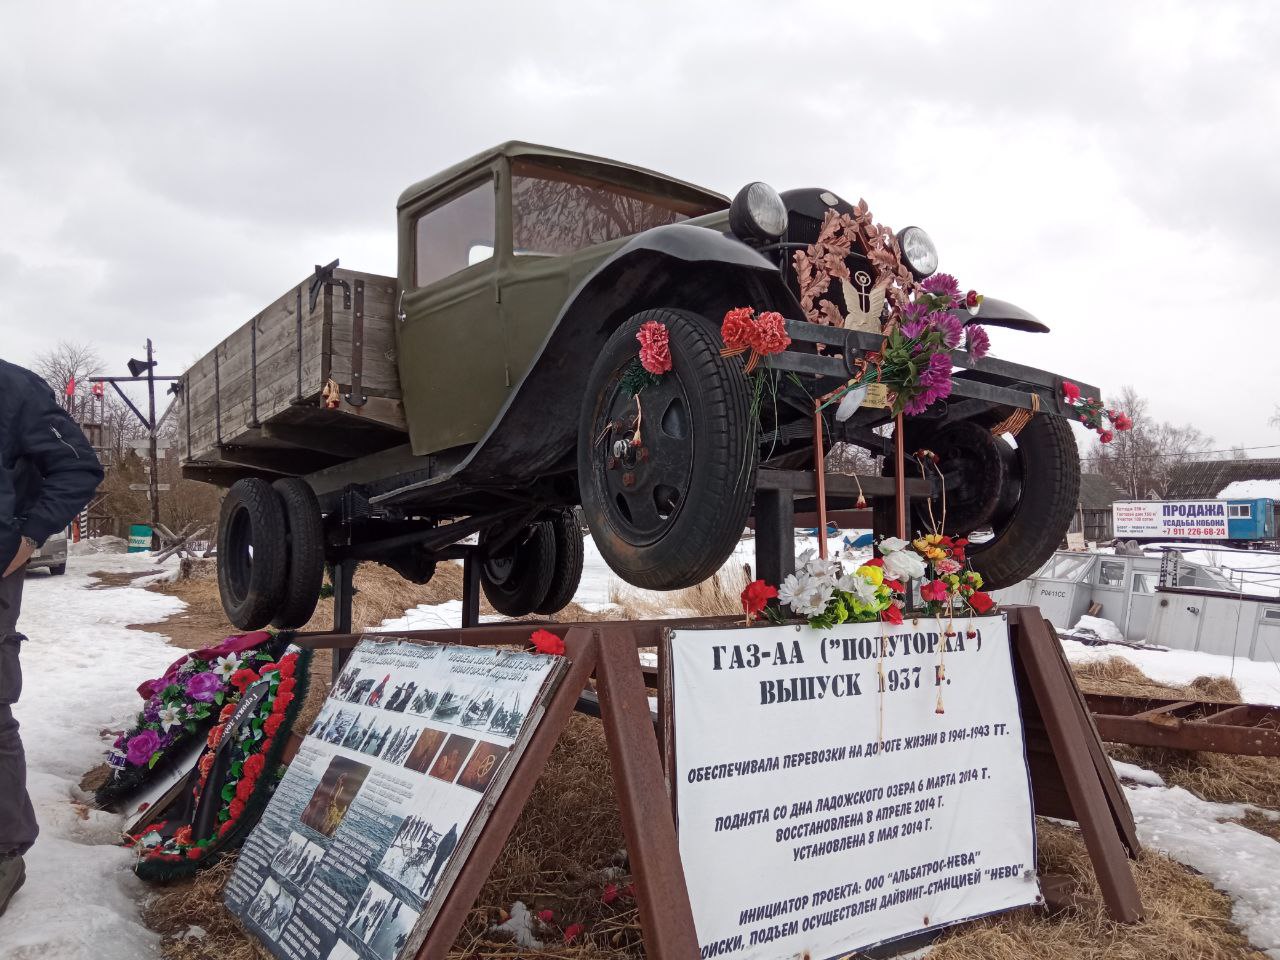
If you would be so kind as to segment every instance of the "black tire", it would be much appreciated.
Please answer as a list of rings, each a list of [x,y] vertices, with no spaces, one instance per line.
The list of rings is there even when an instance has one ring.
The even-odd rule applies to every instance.
[[[50,576],[60,576],[65,574],[66,570],[66,563],[50,566],[48,569]]]
[[[283,599],[271,621],[272,625],[282,629],[296,629],[305,625],[314,613],[323,583],[325,552],[324,529],[319,503],[311,487],[300,478],[285,478],[274,482],[272,486],[280,500],[284,514],[288,547]]]
[[[509,617],[527,616],[543,604],[549,593],[555,568],[556,546],[552,525],[547,521],[534,524],[493,555],[486,555],[484,540],[480,544],[481,558],[479,576],[484,593],[495,610]]]
[[[584,560],[584,549],[583,536],[575,513],[571,510],[564,510],[549,522],[552,528],[555,546],[555,553],[551,583],[547,595],[535,609],[536,614],[551,615],[557,613],[571,602],[580,584]]]
[[[692,586],[715,574],[731,554],[742,534],[752,504],[757,460],[756,430],[751,418],[752,388],[739,360],[719,357],[720,341],[715,325],[700,315],[681,310],[654,308],[633,316],[609,337],[588,378],[578,440],[578,475],[584,515],[596,544],[609,566],[629,583],[646,589],[669,590]],[[636,404],[622,386],[622,376],[639,352],[635,335],[642,324],[653,319],[668,327],[673,367],[658,383],[642,390],[642,445],[620,458],[613,456],[613,445],[631,432],[625,421]]]
[[[283,507],[278,496],[269,484],[257,477],[238,480],[228,491],[221,506],[218,534],[218,578],[221,601],[229,621],[240,630],[257,630],[267,625],[281,605],[284,595],[287,560],[286,526]]]
[[[971,542],[965,552],[973,568],[983,575],[985,589],[1000,589],[1021,582],[1041,567],[1061,544],[1078,504],[1080,473],[1078,452],[1069,422],[1061,417],[1039,413],[1018,433],[1016,450],[999,437],[993,445],[1003,463],[991,477],[989,497],[977,496],[966,505],[972,518],[989,509],[992,538],[984,542]],[[878,499],[875,503],[876,530],[894,533],[894,501]],[[907,448],[910,452],[945,434],[949,426],[943,424],[932,436],[908,424]],[[928,513],[922,505],[917,505],[909,519],[909,536],[928,528]],[[983,527],[957,527],[948,521],[946,533],[965,536]],[[940,519],[941,504],[938,498],[933,503],[934,517]],[[986,454],[975,458],[979,464],[990,465]],[[892,474],[892,459],[886,460],[885,475]],[[963,421],[953,426],[969,429],[971,424]],[[940,468],[948,469],[945,457]]]

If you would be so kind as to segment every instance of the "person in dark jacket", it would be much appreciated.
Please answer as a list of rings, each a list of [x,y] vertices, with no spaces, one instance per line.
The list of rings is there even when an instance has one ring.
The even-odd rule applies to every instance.
[[[30,371],[0,359],[0,915],[26,877],[23,857],[37,836],[37,821],[27,792],[25,756],[12,706],[18,699],[22,684],[19,656],[23,636],[17,632],[25,565],[32,554],[50,535],[66,527],[90,499],[104,475],[98,460],[79,428],[56,401],[47,383]]]

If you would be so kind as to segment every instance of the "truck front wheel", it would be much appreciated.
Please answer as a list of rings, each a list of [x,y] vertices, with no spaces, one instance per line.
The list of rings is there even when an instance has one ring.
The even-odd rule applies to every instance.
[[[751,411],[751,388],[738,360],[727,361],[719,355],[720,344],[715,325],[702,316],[683,310],[653,309],[632,316],[608,340],[590,372],[578,433],[578,476],[584,515],[596,545],[609,566],[629,583],[646,589],[671,590],[692,586],[715,574],[728,558],[741,537],[752,502],[757,459],[756,436]],[[647,321],[660,321],[668,330],[672,369],[636,394],[632,390],[638,352],[637,331]]]

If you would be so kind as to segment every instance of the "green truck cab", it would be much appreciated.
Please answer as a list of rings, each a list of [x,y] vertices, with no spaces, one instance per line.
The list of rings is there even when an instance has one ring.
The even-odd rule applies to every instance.
[[[735,547],[752,512],[758,473],[813,468],[813,399],[848,381],[857,361],[878,349],[880,315],[865,325],[883,265],[854,244],[847,263],[858,283],[831,297],[841,312],[863,317],[863,328],[815,323],[801,306],[793,253],[813,247],[827,212],[856,213],[854,205],[821,188],[777,191],[750,183],[733,198],[640,167],[552,148],[510,141],[407,188],[397,204],[398,264],[395,279],[322,266],[189,370],[181,382],[185,474],[227,487],[218,539],[223,606],[237,627],[298,626],[313,613],[326,561],[378,559],[418,583],[430,578],[437,562],[474,552],[486,596],[504,614],[553,613],[570,602],[581,575],[583,548],[577,506],[604,560],[632,585],[661,590],[689,586],[715,573]],[[969,555],[993,587],[1022,580],[1058,546],[1075,509],[1080,471],[1058,376],[1008,362],[956,353],[953,395],[906,421],[907,442],[943,453],[943,468],[927,479],[933,502],[950,504],[949,533],[978,533]],[[792,344],[764,361],[768,403],[740,359],[721,356],[720,324],[727,311],[746,306],[783,315]],[[883,457],[892,447],[879,428],[894,421],[888,411],[869,406],[839,420],[832,409],[821,416],[825,443],[852,443]],[[655,319],[669,331],[672,370],[635,394],[637,331]],[[989,297],[964,321],[1043,332],[1033,315]],[[901,259],[918,279],[937,268],[936,253],[921,230]],[[1036,411],[1014,445],[989,430],[1018,409]]]

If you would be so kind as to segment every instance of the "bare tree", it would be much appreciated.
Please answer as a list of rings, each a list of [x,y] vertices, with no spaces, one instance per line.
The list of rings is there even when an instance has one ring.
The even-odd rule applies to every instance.
[[[1274,409],[1273,413],[1269,419],[1269,425],[1273,427],[1280,428],[1280,404],[1277,404]]]
[[[88,343],[60,340],[54,347],[36,356],[33,368],[50,386],[69,410],[74,413],[77,407],[77,401],[90,402],[87,379],[101,372],[103,363],[95,347]]]
[[[1134,422],[1130,431],[1116,431],[1111,444],[1094,443],[1087,463],[1134,499],[1167,496],[1173,479],[1184,464],[1197,459],[1212,445],[1212,439],[1190,424],[1176,425],[1155,420],[1148,412],[1149,404],[1132,386],[1125,386],[1119,396],[1108,399],[1108,407],[1126,412]]]

